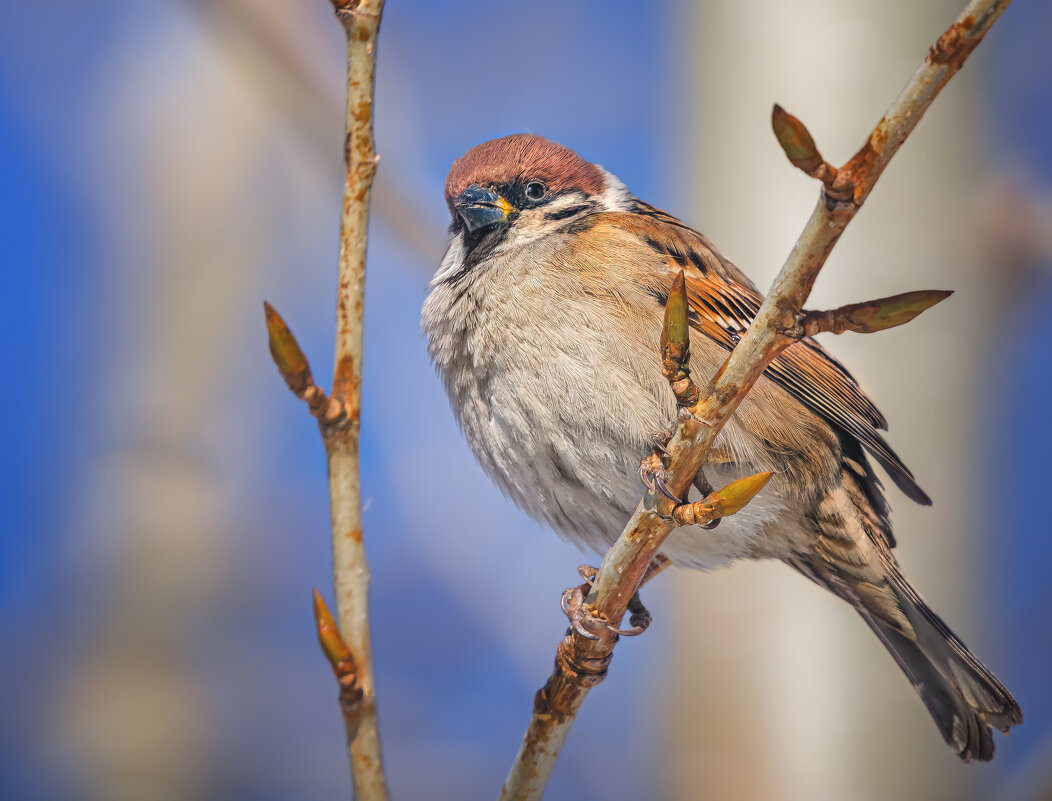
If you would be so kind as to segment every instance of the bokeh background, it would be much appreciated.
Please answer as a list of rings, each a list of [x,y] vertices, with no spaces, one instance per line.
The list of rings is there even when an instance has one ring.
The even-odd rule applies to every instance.
[[[270,799],[346,797],[349,787],[334,683],[312,635],[309,588],[330,586],[324,456],[312,420],[283,386],[267,355],[261,301],[269,298],[289,321],[322,378],[331,360],[342,124],[343,35],[325,0],[112,0],[106,3],[9,3],[0,32],[0,158],[4,388],[0,484],[0,797],[14,799]],[[891,420],[890,439],[936,502],[921,510],[892,489],[902,561],[925,595],[1017,695],[1027,715],[989,766],[962,766],[945,747],[909,685],[851,610],[778,565],[741,565],[713,575],[671,573],[646,591],[656,625],[618,648],[608,679],[588,697],[546,796],[551,799],[1052,799],[1052,541],[1047,518],[1052,362],[1046,354],[1052,279],[1052,5],[1018,0],[924,119],[835,253],[815,290],[815,306],[932,287],[957,289],[953,298],[901,330],[825,343],[848,363]],[[523,129],[548,135],[612,169],[639,195],[690,220],[766,287],[810,212],[816,185],[788,166],[768,130],[774,100],[805,119],[831,161],[847,159],[959,8],[955,1],[556,2],[514,3],[389,0],[381,33],[376,110],[380,165],[369,251],[362,452],[381,728],[394,798],[494,798],[509,766],[565,625],[557,601],[583,556],[517,512],[488,482],[465,447],[426,355],[417,314],[445,242],[444,173],[455,157],[476,142]]]

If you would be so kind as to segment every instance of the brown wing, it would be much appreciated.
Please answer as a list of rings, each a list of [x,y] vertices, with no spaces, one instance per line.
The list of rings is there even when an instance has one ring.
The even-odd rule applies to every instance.
[[[633,232],[666,258],[672,266],[684,269],[687,277],[688,298],[692,311],[692,326],[729,350],[733,348],[759,309],[763,298],[748,278],[722,255],[706,238],[674,217],[638,200],[635,213],[607,213],[599,215],[609,223]],[[913,475],[878,432],[887,428],[886,419],[861,389],[847,369],[810,337],[783,351],[764,373],[812,410],[855,439],[869,451],[906,495],[920,504],[929,505],[931,500],[916,483]]]

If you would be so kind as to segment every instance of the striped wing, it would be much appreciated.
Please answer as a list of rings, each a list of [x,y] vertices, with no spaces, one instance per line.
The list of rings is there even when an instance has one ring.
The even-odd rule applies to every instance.
[[[612,224],[632,231],[675,266],[685,271],[693,327],[731,351],[759,309],[763,298],[753,284],[703,236],[672,216],[638,200],[634,213],[610,213],[602,215]],[[914,477],[878,431],[887,430],[887,421],[844,366],[812,339],[807,338],[785,350],[768,367],[765,374],[813,411],[858,441],[877,460],[900,489],[915,502],[927,505],[932,501],[918,485]]]

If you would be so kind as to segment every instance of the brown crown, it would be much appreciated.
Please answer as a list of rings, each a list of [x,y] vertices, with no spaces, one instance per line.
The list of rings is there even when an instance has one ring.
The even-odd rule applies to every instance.
[[[553,191],[571,188],[578,188],[589,194],[601,194],[606,187],[606,180],[599,166],[586,161],[570,149],[537,135],[529,134],[515,134],[486,142],[472,148],[454,162],[447,177],[445,192],[447,202],[452,210],[452,202],[471,184],[492,185],[534,179],[542,181]]]

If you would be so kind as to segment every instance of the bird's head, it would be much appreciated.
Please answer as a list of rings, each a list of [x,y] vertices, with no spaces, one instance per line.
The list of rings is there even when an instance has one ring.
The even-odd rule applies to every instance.
[[[454,162],[447,177],[445,195],[452,217],[453,235],[463,234],[464,249],[470,252],[479,248],[489,252],[508,246],[517,246],[563,227],[574,218],[598,211],[622,209],[629,195],[621,182],[601,167],[587,161],[568,148],[534,134],[515,134],[483,143],[469,150]]]

